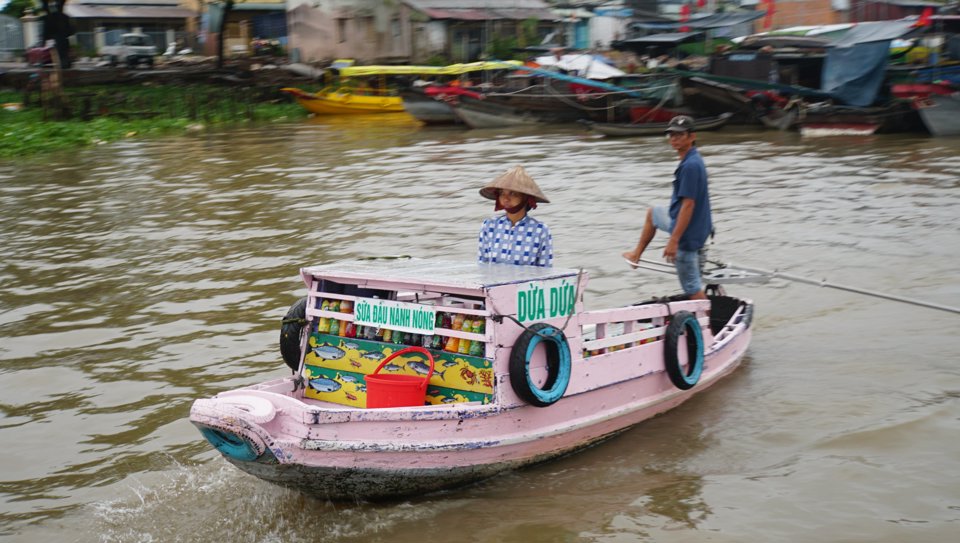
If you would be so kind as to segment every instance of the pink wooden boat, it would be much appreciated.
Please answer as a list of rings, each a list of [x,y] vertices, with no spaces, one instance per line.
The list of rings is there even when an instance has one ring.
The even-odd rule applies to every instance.
[[[583,294],[589,275],[581,270],[415,260],[339,262],[300,270],[309,295],[292,307],[283,324],[281,350],[294,375],[196,400],[189,417],[213,446],[238,468],[257,477],[330,499],[378,499],[451,488],[583,448],[682,403],[736,369],[751,340],[752,302],[727,296],[715,285],[707,301],[656,300],[612,309],[584,311]],[[420,385],[420,393],[399,393],[408,381]]]

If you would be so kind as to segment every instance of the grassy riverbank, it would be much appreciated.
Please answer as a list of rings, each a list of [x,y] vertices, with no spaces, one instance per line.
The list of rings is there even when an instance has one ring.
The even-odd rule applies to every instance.
[[[66,90],[65,97],[67,113],[51,107],[48,99],[46,108],[41,106],[38,92],[27,96],[22,92],[0,91],[0,160],[107,143],[127,138],[141,138],[175,134],[188,131],[194,132],[213,126],[223,126],[299,119],[307,115],[303,109],[273,89],[257,92],[246,89],[225,88],[211,85],[161,86],[124,85],[120,86],[85,87]],[[60,115],[67,120],[52,120]]]

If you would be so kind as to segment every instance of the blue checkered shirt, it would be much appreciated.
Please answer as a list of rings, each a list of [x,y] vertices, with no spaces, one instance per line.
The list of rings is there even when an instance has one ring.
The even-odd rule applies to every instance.
[[[549,229],[546,225],[527,215],[514,225],[506,215],[499,215],[484,220],[479,236],[478,259],[479,263],[497,263],[551,267],[553,258],[552,237]]]

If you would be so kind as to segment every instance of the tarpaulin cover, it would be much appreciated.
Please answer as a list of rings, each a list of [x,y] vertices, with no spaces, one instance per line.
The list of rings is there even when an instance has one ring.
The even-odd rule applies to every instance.
[[[852,46],[858,44],[883,41],[888,42],[919,30],[916,26],[916,19],[902,19],[894,21],[883,21],[858,23],[833,42],[832,45],[839,48]]]
[[[553,55],[547,55],[535,58],[535,62],[541,66],[554,66],[570,72],[575,72],[578,76],[590,79],[607,79],[613,77],[619,77],[625,75],[624,72],[608,64],[603,57],[598,55],[584,54],[565,54],[559,60]]]
[[[900,20],[858,23],[830,45],[823,67],[821,89],[842,103],[862,107],[871,105],[876,99],[884,78],[889,58],[891,41],[916,31],[923,31],[915,26],[917,21],[913,18]]]
[[[829,49],[823,70],[822,81],[822,90],[840,102],[845,104],[864,107],[872,104],[876,98],[884,78],[890,51],[888,41],[876,41],[846,47]]]

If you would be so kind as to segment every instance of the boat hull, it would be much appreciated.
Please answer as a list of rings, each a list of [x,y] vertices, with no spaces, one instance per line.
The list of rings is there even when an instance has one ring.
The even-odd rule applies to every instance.
[[[587,125],[591,130],[606,136],[618,136],[622,137],[633,136],[662,136],[669,123],[665,122],[635,123],[592,123],[588,122]],[[695,119],[695,125],[698,132],[718,129],[725,125],[733,115],[732,113],[725,113],[716,117],[708,117]]]
[[[804,108],[801,114],[802,119],[799,124],[801,134],[807,136],[855,135],[859,136],[883,133],[923,132],[924,129],[918,114],[906,100],[899,100],[880,107],[861,107],[821,104],[815,104]]]
[[[299,105],[311,113],[325,115],[360,114],[391,113],[401,113],[405,111],[402,100],[399,96],[370,96],[338,91],[310,93],[296,89],[286,88],[282,90],[291,94]]]
[[[457,124],[461,122],[449,104],[439,99],[429,96],[421,91],[413,90],[401,92],[402,103],[404,110],[412,116],[423,123],[432,125],[453,124]]]
[[[579,100],[563,96],[519,92],[515,94],[489,94],[479,98],[461,95],[453,106],[455,114],[467,125],[472,128],[496,128],[514,126],[527,126],[543,124],[551,124],[574,123],[581,120],[589,120],[600,111],[606,111],[607,98],[590,98]]]
[[[227,457],[228,461],[244,472],[269,482],[306,493],[319,498],[338,501],[359,499],[370,500],[386,500],[464,486],[493,477],[500,473],[541,462],[584,448],[619,434],[624,428],[571,448],[521,460],[507,460],[482,464],[424,468],[368,466],[363,460],[356,466],[337,467],[284,463],[279,463],[271,456],[265,457],[262,461],[246,462]],[[396,462],[414,462],[418,459],[400,455]],[[358,460],[352,453],[348,458],[342,458],[340,464]]]
[[[490,405],[479,409],[434,410],[432,420],[411,420],[389,410],[370,411],[354,410],[341,422],[313,425],[304,436],[285,435],[276,428],[291,424],[278,418],[263,426],[237,418],[212,415],[199,400],[191,413],[191,421],[202,429],[214,427],[254,443],[260,454],[250,462],[225,453],[226,458],[242,471],[274,483],[330,500],[387,499],[459,487],[511,470],[569,454],[611,437],[643,421],[671,409],[719,381],[739,366],[752,336],[746,321],[734,338],[706,356],[703,376],[695,387],[685,391],[674,388],[663,370],[568,397],[545,409],[525,405],[503,410]],[[313,416],[309,407],[292,405],[279,409],[294,419],[308,419]],[[273,388],[278,391],[293,388],[287,378]],[[453,436],[442,439],[417,439],[412,436]],[[259,394],[253,389],[241,389],[235,393]],[[260,394],[269,394],[261,387]]]
[[[925,126],[933,136],[955,136],[960,135],[960,91],[947,95],[938,95],[932,94],[925,99],[920,101],[915,105]]]

